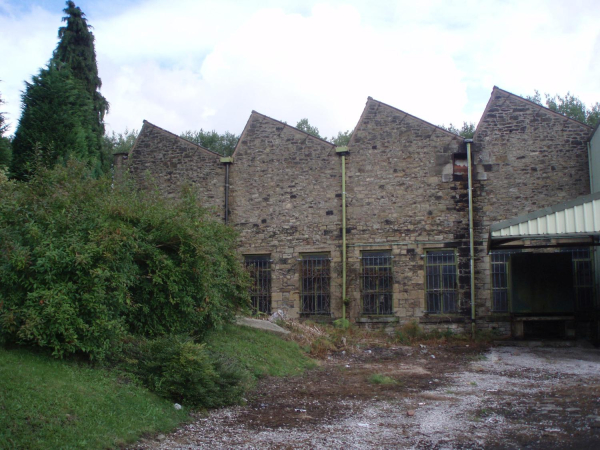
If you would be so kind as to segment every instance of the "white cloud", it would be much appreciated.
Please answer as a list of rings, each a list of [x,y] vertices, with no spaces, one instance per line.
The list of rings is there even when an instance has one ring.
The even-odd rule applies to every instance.
[[[0,63],[0,92],[5,103],[2,110],[7,112],[6,119],[12,126],[16,125],[20,116],[20,95],[25,86],[24,81],[31,81],[31,76],[36,74],[49,60],[57,42],[57,33],[60,22],[60,15],[50,13],[36,6],[25,17],[18,17],[12,14],[13,8],[8,4],[0,4],[0,46],[1,50]]]
[[[139,74],[130,72],[130,76],[146,88],[132,95],[139,95],[141,102],[152,98],[164,107],[162,118],[149,107],[143,110],[157,114],[156,118],[147,118],[177,132],[198,127],[241,131],[252,108],[293,125],[305,116],[327,136],[333,136],[337,131],[353,128],[369,95],[432,121],[442,122],[449,109],[459,111],[466,98],[460,74],[452,61],[425,31],[421,31],[420,47],[412,45],[413,29],[378,31],[362,21],[358,10],[350,6],[316,5],[308,15],[292,14],[276,8],[259,10],[217,44],[198,67],[191,65],[183,69],[145,67],[143,82]],[[448,106],[432,109],[430,104],[442,95]],[[205,116],[204,107],[214,111],[214,115]],[[189,82],[198,89],[185,89]],[[113,100],[113,111],[121,109]],[[177,122],[168,124],[169,117]]]
[[[144,118],[174,132],[201,128],[240,133],[252,109],[293,124],[305,116],[327,137],[355,126],[368,95],[433,123],[460,124],[463,120],[478,121],[494,84],[517,94],[532,94],[534,89],[551,93],[574,93],[587,103],[600,101],[600,36],[597,25],[600,14],[600,4],[593,0],[580,0],[568,4],[559,0],[489,1],[464,0],[458,4],[441,0],[423,1],[286,1],[236,2],[232,0],[142,0],[107,18],[87,16],[94,28],[102,88],[112,107],[107,120],[110,129],[139,128]],[[18,115],[18,89],[50,58],[62,12],[50,13],[37,8],[18,17],[1,15],[7,0],[0,0],[0,45],[4,52],[0,64],[0,90],[7,101],[13,123]]]

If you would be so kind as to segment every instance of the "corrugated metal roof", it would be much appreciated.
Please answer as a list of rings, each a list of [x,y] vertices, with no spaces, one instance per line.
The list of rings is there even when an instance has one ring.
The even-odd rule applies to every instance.
[[[507,238],[511,237],[522,238],[546,236],[552,238],[595,235],[600,233],[600,192],[598,192],[567,202],[550,207],[528,214],[494,224],[490,228],[490,238]]]

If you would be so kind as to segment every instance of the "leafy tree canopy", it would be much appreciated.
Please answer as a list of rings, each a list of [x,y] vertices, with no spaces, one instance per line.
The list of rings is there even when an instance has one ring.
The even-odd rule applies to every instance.
[[[338,132],[337,136],[335,136],[331,137],[330,141],[339,147],[346,146],[348,145],[352,135],[352,131],[350,130],[346,130],[348,131],[342,132],[343,131]]]
[[[105,149],[105,153],[112,155],[118,153],[129,153],[135,143],[136,140],[139,133],[138,130],[130,130],[126,128],[125,133],[115,133],[113,130],[112,134],[106,134],[104,137],[104,141],[103,145]]]
[[[600,103],[597,102],[589,107],[584,104],[579,98],[569,92],[564,96],[557,95],[552,96],[548,93],[544,94],[545,100],[542,102],[542,97],[539,91],[535,90],[534,96],[525,96],[526,99],[564,115],[570,118],[577,120],[590,126],[595,127],[600,121]]]
[[[194,143],[224,156],[228,156],[232,155],[239,139],[241,135],[236,135],[227,131],[222,134],[220,134],[214,130],[210,131],[205,131],[201,129],[198,131],[186,131],[179,136]]]
[[[460,129],[451,123],[450,122],[449,126],[441,125],[440,127],[446,130],[456,134],[466,139],[471,139],[473,138],[476,127],[474,123],[465,121]]]
[[[317,127],[310,125],[310,124],[307,118],[303,118],[297,122],[296,127],[300,130],[305,132],[313,136],[318,138],[322,138]]]

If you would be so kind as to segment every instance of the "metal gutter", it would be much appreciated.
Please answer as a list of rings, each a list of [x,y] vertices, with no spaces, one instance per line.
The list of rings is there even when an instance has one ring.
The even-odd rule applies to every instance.
[[[473,214],[472,176],[472,166],[471,149],[472,139],[467,139],[465,140],[467,152],[468,178],[468,200],[469,204],[468,208],[469,220],[470,267],[471,305],[471,326],[472,336],[475,336],[476,323],[475,298],[475,267],[474,262],[475,258],[474,249],[474,237]]]

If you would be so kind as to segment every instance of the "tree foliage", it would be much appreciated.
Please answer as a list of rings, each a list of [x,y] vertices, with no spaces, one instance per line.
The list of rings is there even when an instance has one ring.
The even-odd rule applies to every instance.
[[[92,97],[97,127],[95,131],[104,135],[104,117],[108,110],[108,102],[99,91],[102,83],[98,73],[94,43],[95,39],[84,13],[71,1],[67,1],[64,11],[67,15],[62,19],[67,25],[59,28],[58,34],[59,42],[55,50],[51,61],[58,66],[64,65],[70,68],[74,77],[82,82],[85,89]]]
[[[190,332],[198,335],[231,319],[238,309],[247,305],[247,276],[235,253],[236,235],[232,229],[211,218],[202,208],[192,192],[184,193],[181,201],[166,200],[154,193],[123,187],[111,188],[111,180],[105,177],[96,180],[81,162],[71,162],[65,167],[58,165],[53,169],[40,168],[29,182],[0,180],[0,329],[0,341],[50,348],[58,356],[80,351],[96,359],[118,349],[123,338],[130,333],[148,336]]]
[[[594,128],[600,121],[600,103],[597,102],[589,107],[577,97],[569,92],[564,96],[557,95],[552,96],[548,93],[544,94],[545,99],[542,102],[542,97],[539,91],[535,90],[534,96],[526,96],[525,98],[537,104],[548,107],[550,109],[573,119],[577,120]]]
[[[104,152],[111,155],[118,153],[129,153],[133,147],[139,133],[139,130],[130,130],[126,128],[124,133],[115,133],[113,130],[112,134],[106,134],[103,139]]]
[[[302,118],[304,119],[299,120],[296,125],[296,128],[308,134],[318,138],[322,138],[317,127],[310,125],[310,124],[307,118]]]
[[[7,136],[6,138],[4,135],[9,125],[5,122],[4,112],[0,111],[0,171],[6,170],[10,164],[12,158],[12,154],[11,143]],[[0,108],[4,103],[0,94]]]
[[[214,130],[210,131],[205,131],[201,129],[198,131],[186,131],[179,136],[194,143],[224,156],[231,156],[233,153],[240,137],[240,135],[236,135],[227,131],[222,134],[220,134]]]
[[[474,123],[465,121],[461,127],[459,128],[450,123],[448,127],[441,125],[440,127],[444,129],[460,136],[466,139],[471,139],[473,138],[476,127]]]
[[[58,35],[60,40],[47,67],[43,69],[28,83],[22,97],[22,115],[18,125],[13,143],[12,174],[21,180],[31,175],[33,170],[41,165],[50,166],[59,163],[64,163],[71,158],[80,159],[90,165],[97,176],[110,168],[110,162],[102,152],[102,144],[104,132],[104,117],[108,109],[108,103],[98,90],[101,85],[97,70],[93,36],[82,11],[69,0],[64,11],[68,15],[62,19],[68,24],[60,28]]]
[[[352,135],[352,130],[348,130],[344,132],[338,132],[337,136],[333,136],[330,141],[335,144],[335,145],[339,147],[346,146],[348,145]]]
[[[82,88],[81,82],[72,76],[70,69],[66,67],[60,69],[54,65],[50,65],[33,78],[31,83],[26,83],[26,88],[22,96],[22,113],[13,142],[13,151],[12,174],[21,180],[31,175],[39,165],[50,167],[57,163],[62,164],[73,157],[92,165],[95,175],[102,172],[102,164],[100,154],[101,139],[94,129],[94,113],[91,96]]]

